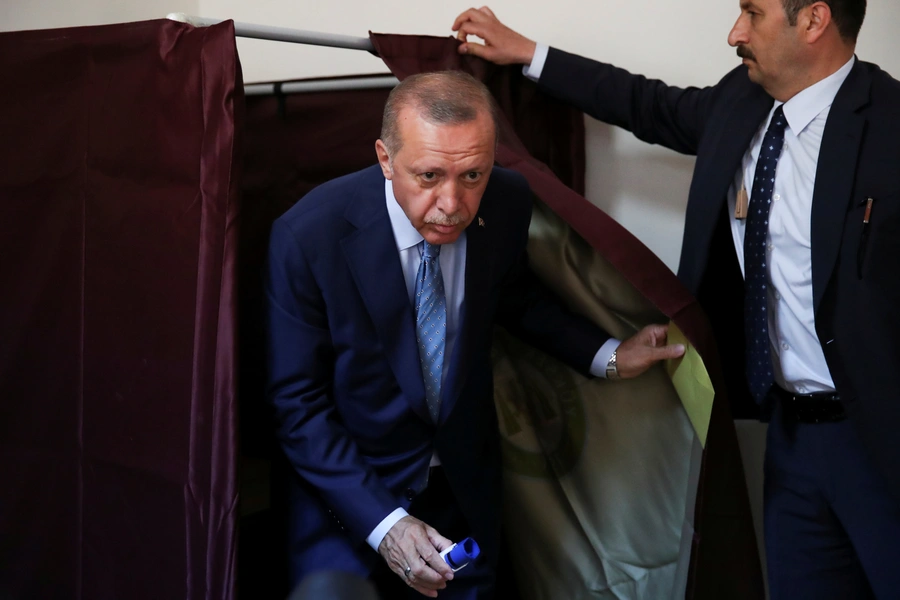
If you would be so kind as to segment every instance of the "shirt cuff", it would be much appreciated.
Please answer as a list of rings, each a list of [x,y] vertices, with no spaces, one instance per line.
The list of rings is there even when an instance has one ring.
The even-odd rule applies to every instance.
[[[593,360],[590,369],[590,373],[596,377],[602,378],[606,378],[606,367],[612,355],[621,343],[620,339],[610,338],[600,347]]]
[[[366,542],[377,552],[380,545],[389,530],[400,520],[409,514],[403,507],[396,509],[381,521],[366,539]]]
[[[531,63],[527,66],[523,66],[523,75],[536,82],[540,79],[541,74],[549,52],[549,46],[541,43],[537,43]]]

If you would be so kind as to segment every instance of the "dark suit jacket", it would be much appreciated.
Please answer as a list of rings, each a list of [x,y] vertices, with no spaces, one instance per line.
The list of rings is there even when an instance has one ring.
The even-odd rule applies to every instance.
[[[900,83],[874,65],[857,61],[834,101],[829,114],[819,156],[811,217],[812,287],[816,330],[838,392],[867,447],[900,501],[900,445],[893,440],[900,420],[900,119]],[[725,359],[729,397],[748,398],[744,374],[743,287],[726,212],[726,194],[748,146],[775,101],[759,86],[751,82],[743,65],[728,73],[717,85],[702,89],[680,89],[597,62],[551,49],[539,83],[546,91],[577,106],[598,119],[631,130],[639,139],[697,156],[687,209],[683,244],[678,276],[709,314]],[[869,196],[875,199],[868,237],[863,234],[864,203]]]
[[[428,414],[415,340],[413,309],[410,304],[387,209],[381,170],[376,166],[327,183],[306,196],[273,224],[268,265],[269,398],[274,404],[282,447],[296,473],[292,490],[291,557],[294,580],[315,569],[339,569],[367,574],[380,557],[363,540],[397,506],[408,508],[413,498],[424,489],[431,455],[437,450],[459,506],[489,561],[496,557],[500,516],[500,463],[498,427],[494,406],[490,348],[494,320],[586,374],[595,353],[608,336],[585,321],[565,312],[534,279],[525,264],[525,248],[531,212],[531,193],[523,177],[513,172],[495,167],[473,224],[468,228],[464,299],[457,342],[448,363],[439,422],[435,427]]]

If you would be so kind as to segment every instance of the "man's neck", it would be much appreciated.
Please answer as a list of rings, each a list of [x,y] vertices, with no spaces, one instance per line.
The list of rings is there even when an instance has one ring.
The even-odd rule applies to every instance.
[[[832,53],[812,64],[810,68],[805,70],[802,77],[794,80],[783,89],[767,91],[775,100],[786,102],[804,90],[831,76],[847,63],[854,56],[855,45],[846,47],[841,51]]]

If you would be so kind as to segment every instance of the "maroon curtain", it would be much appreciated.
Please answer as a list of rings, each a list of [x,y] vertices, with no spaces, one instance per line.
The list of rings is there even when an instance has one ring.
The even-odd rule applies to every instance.
[[[0,286],[0,597],[97,599],[234,598],[236,541],[236,385],[235,381],[237,162],[243,94],[232,23],[201,29],[162,20],[122,25],[0,34]]]
[[[529,111],[526,105],[510,112],[509,99],[536,98],[536,87],[522,76],[520,67],[499,67],[474,57],[458,55],[458,42],[452,38],[372,34],[371,38],[379,55],[398,78],[402,79],[414,73],[450,69],[463,70],[481,79],[501,102],[506,118],[501,127],[501,142],[497,157],[498,162],[523,174],[537,195],[603,256],[640,292],[664,314],[676,322],[704,359],[715,387],[716,394],[702,467],[695,511],[695,536],[691,560],[691,571],[686,597],[693,600],[752,599],[763,598],[762,576],[740,455],[713,336],[703,311],[673,274],[650,250],[604,213],[566,185],[536,156],[530,154],[517,135],[521,124],[542,113]]]
[[[272,413],[264,398],[265,368],[263,319],[264,303],[261,272],[267,254],[269,233],[273,221],[316,186],[332,179],[372,165],[375,161],[374,142],[379,137],[381,114],[390,89],[363,90],[248,96],[246,102],[240,268],[242,285],[240,291],[241,352],[240,377],[242,454],[253,458],[270,458],[275,447]],[[254,561],[255,551],[247,557]]]

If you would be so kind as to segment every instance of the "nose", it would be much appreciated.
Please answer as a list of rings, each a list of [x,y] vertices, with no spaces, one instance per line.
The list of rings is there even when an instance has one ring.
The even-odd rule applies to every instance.
[[[445,215],[453,215],[457,212],[462,196],[462,189],[458,182],[452,179],[450,179],[442,186],[438,201],[438,207]]]
[[[746,27],[744,23],[744,15],[740,15],[736,21],[728,36],[728,44],[733,47],[748,43]]]

